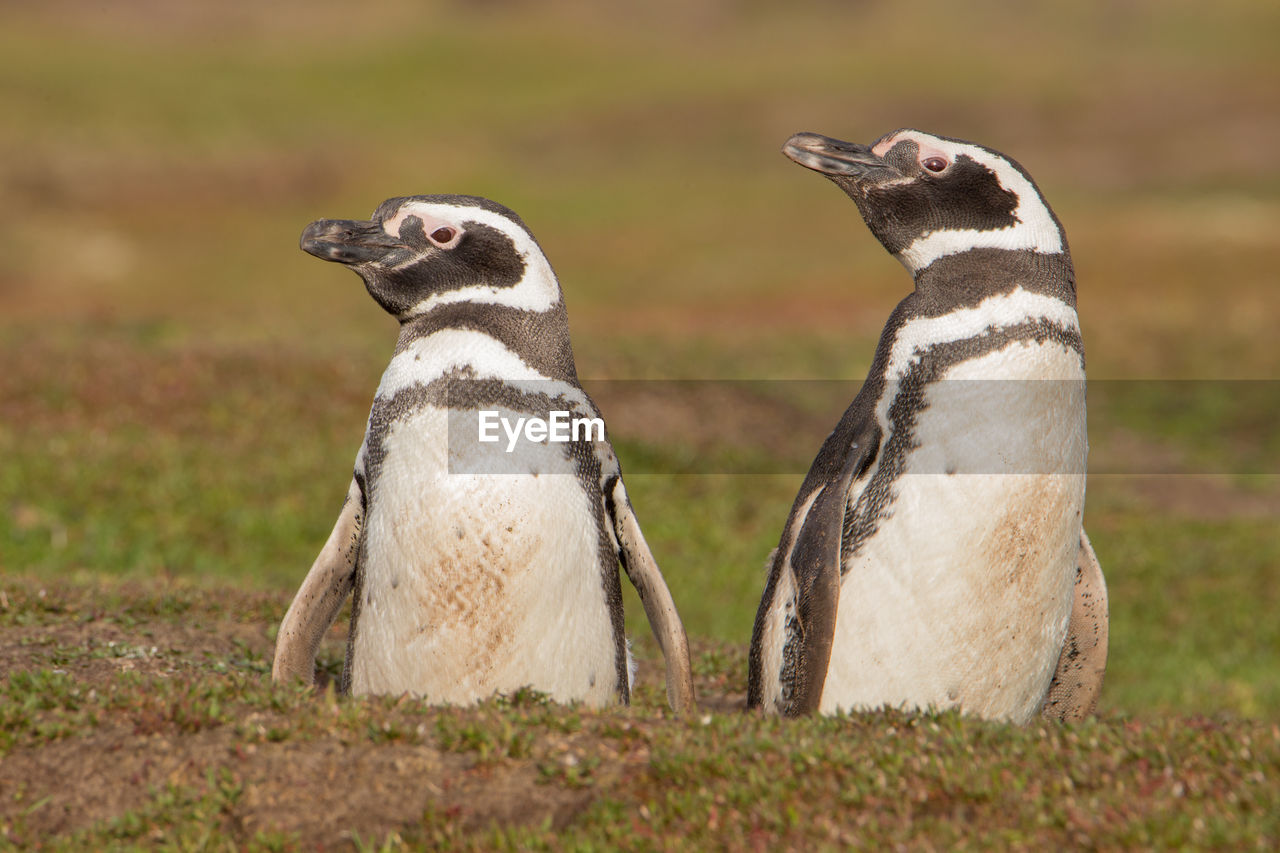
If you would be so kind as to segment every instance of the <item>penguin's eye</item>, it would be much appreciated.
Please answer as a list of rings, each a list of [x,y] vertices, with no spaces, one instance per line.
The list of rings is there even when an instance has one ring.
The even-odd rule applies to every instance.
[[[948,163],[944,158],[938,157],[928,157],[920,164],[927,170],[936,173],[941,172],[947,168]]]
[[[456,229],[447,226],[443,226],[436,229],[429,235],[429,239],[434,243],[442,247],[454,241],[457,235]]]

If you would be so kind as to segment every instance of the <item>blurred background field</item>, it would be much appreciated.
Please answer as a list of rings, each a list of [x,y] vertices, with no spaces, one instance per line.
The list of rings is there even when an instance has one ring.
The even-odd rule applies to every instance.
[[[314,2],[173,4],[150,0],[0,4],[0,568],[5,574],[174,576],[292,591],[335,519],[395,328],[348,271],[314,261],[295,248],[303,225],[319,217],[363,218],[387,196],[454,191],[489,196],[519,211],[546,249],[566,290],[579,371],[609,420],[639,515],[693,636],[746,643],[771,549],[809,459],[866,372],[881,324],[910,284],[837,189],[777,154],[789,134],[803,129],[866,142],[903,125],[979,141],[1011,154],[1030,170],[1066,225],[1075,261],[1090,377],[1108,380],[1091,407],[1092,470],[1086,520],[1112,589],[1112,656],[1102,710],[1127,715],[1215,713],[1280,716],[1280,390],[1280,281],[1280,5],[1249,0],[1023,3],[860,2],[795,5],[725,0],[700,4]],[[845,396],[806,395],[784,422],[742,380],[812,380]],[[717,425],[756,419],[763,443],[745,450],[717,441]],[[642,612],[630,599],[630,630],[645,634]]]

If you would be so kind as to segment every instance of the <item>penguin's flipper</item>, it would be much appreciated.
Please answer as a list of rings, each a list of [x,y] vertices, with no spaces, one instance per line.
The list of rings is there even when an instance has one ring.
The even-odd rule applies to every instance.
[[[363,496],[358,480],[353,478],[340,514],[328,540],[313,564],[291,604],[279,628],[272,671],[273,682],[299,678],[310,684],[314,683],[315,658],[321,641],[353,587],[355,570],[363,526]]]
[[[666,582],[645,540],[620,477],[606,499],[619,548],[619,560],[640,598],[655,637],[661,647],[666,665],[666,684],[669,704],[677,714],[686,715],[696,708],[687,635]]]
[[[829,666],[840,593],[844,520],[853,481],[863,474],[875,455],[879,440],[873,428],[856,432],[838,476],[824,485],[806,513],[789,555],[796,591],[796,617],[799,645],[790,695],[783,712],[786,716],[799,716],[816,712],[819,707]]]
[[[1081,534],[1072,608],[1065,642],[1041,712],[1045,718],[1060,720],[1079,720],[1091,715],[1096,709],[1105,673],[1108,648],[1109,619],[1107,589],[1099,562],[1083,529]]]

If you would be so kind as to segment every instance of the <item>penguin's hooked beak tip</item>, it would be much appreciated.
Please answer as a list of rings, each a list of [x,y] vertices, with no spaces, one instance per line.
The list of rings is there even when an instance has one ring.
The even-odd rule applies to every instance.
[[[318,220],[306,226],[300,238],[300,248],[305,252],[321,259],[351,265],[355,265],[381,260],[397,249],[403,248],[401,243],[388,235],[377,221]]]
[[[793,161],[805,167],[831,177],[848,177],[859,181],[869,178],[889,178],[897,175],[895,171],[868,146],[843,141],[815,133],[803,132],[792,135],[782,147],[782,153]]]

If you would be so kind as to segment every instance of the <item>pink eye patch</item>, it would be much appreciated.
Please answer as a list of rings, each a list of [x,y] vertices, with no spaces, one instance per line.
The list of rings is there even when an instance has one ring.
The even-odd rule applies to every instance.
[[[918,149],[917,160],[922,163],[926,160],[937,157],[947,163],[951,162],[951,156],[945,151],[938,147],[922,141],[910,135],[895,135],[879,142],[872,149],[873,153],[880,157],[884,157],[895,144],[904,140],[910,140],[916,142]]]
[[[408,205],[397,212],[395,216],[383,223],[384,230],[390,235],[399,236],[400,229],[407,218],[414,217],[420,220],[423,235],[429,242],[440,248],[452,248],[460,239],[463,233],[461,228],[452,222],[431,215],[420,209],[415,209],[413,205]]]

